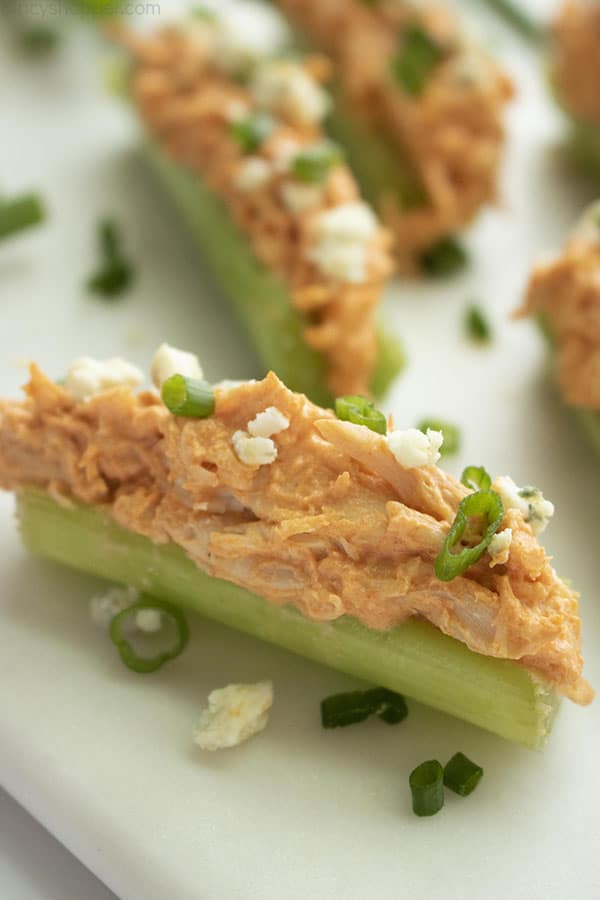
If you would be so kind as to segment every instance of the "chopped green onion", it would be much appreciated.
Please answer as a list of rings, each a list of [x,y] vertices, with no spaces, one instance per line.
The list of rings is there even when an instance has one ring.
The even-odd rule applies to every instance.
[[[544,41],[546,34],[544,27],[527,14],[524,10],[525,0],[518,4],[510,0],[483,0],[491,9],[499,15],[503,17],[508,24],[514,28],[525,38],[534,43],[541,43]]]
[[[215,404],[215,396],[211,385],[206,381],[187,377],[180,374],[174,374],[162,384],[161,393],[162,399],[166,406],[174,415],[195,418],[207,418],[214,412]]]
[[[382,434],[387,434],[387,422],[383,413],[374,407],[373,402],[364,397],[357,395],[347,395],[336,399],[335,404],[335,409],[337,417],[342,420],[367,427],[373,431]]]
[[[473,792],[484,774],[482,768],[470,760],[462,752],[457,752],[449,761],[445,766],[443,778],[445,786],[462,796],[467,796]]]
[[[447,422],[431,419],[433,420],[424,420],[416,427],[425,434],[429,428],[430,430],[443,432],[444,442],[440,449],[441,456],[456,454],[460,448],[461,438],[460,431],[457,426]]]
[[[461,480],[462,484],[474,491],[483,490],[488,490],[491,486],[492,480],[489,474],[483,466],[480,467],[471,465],[465,468],[461,476]]]
[[[377,687],[364,692],[364,699],[371,709],[371,713],[377,716],[388,725],[397,724],[406,718],[408,714],[408,709],[404,697],[398,693],[383,687]]]
[[[407,26],[401,38],[401,45],[392,60],[391,66],[394,79],[407,93],[413,96],[419,96],[423,91],[427,81],[432,72],[445,56],[444,49],[430,37],[425,30],[418,25],[412,24]]]
[[[57,31],[47,25],[39,24],[23,27],[19,33],[19,41],[22,48],[28,53],[35,55],[44,55],[54,49],[57,45],[59,41],[59,35]]]
[[[119,229],[115,222],[107,219],[99,223],[97,231],[97,238],[102,260],[98,270],[88,278],[87,283],[88,290],[108,298],[115,297],[124,291],[130,284],[133,278],[133,268],[126,259],[121,248],[122,241]]]
[[[343,160],[343,154],[340,147],[332,141],[323,140],[299,152],[293,159],[291,166],[291,173],[294,178],[301,182],[317,184],[323,182],[332,168]]]
[[[272,116],[266,113],[256,113],[247,117],[231,123],[230,130],[231,134],[238,142],[245,153],[250,153],[255,151],[260,148],[270,135],[275,127],[275,121]]]
[[[354,692],[342,693],[330,696],[321,701],[321,720],[323,728],[329,729],[351,725],[365,720],[372,714],[372,705],[365,696],[365,692],[356,691]]]
[[[420,260],[423,271],[431,277],[443,277],[455,274],[466,266],[468,260],[468,256],[463,246],[455,239],[451,237],[444,237],[422,254]]]
[[[465,319],[465,326],[468,337],[474,341],[483,343],[491,340],[492,334],[490,325],[484,313],[480,307],[476,305],[472,305],[466,310]]]
[[[481,490],[469,495],[461,501],[454,522],[438,556],[435,561],[435,572],[438,579],[447,582],[462,574],[482,557],[501,523],[504,513],[502,500],[496,492],[489,490]],[[459,544],[468,525],[470,517],[484,518],[485,529],[479,542],[474,547],[465,547],[457,553],[452,552],[453,548]]]
[[[444,804],[443,770],[441,764],[436,760],[431,760],[422,763],[413,770],[409,777],[409,783],[412,795],[412,804],[413,812],[418,816],[431,816],[440,811]]]
[[[0,200],[0,239],[7,237],[33,226],[37,225],[44,221],[46,215],[44,206],[40,196],[36,194],[27,194],[12,200]]]
[[[146,597],[141,599],[116,615],[111,621],[110,630],[110,638],[117,648],[124,664],[133,671],[144,674],[155,671],[167,662],[174,659],[182,653],[189,640],[189,629],[183,613],[175,606],[168,602]],[[153,656],[141,656],[134,648],[124,633],[126,624],[135,618],[138,612],[145,609],[158,610],[162,614],[163,618],[171,621],[175,627],[176,635],[175,640],[171,647],[160,651]]]

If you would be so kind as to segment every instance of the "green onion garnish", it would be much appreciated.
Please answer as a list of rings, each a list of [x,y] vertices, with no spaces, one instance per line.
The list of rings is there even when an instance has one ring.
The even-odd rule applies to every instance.
[[[455,454],[460,450],[461,436],[460,431],[457,426],[450,423],[439,420],[432,419],[430,420],[424,420],[416,427],[425,434],[428,429],[442,432],[444,439],[443,446],[439,449],[442,456]]]
[[[546,31],[543,26],[525,12],[526,3],[522,0],[518,4],[510,0],[484,0],[484,2],[498,14],[504,18],[506,22],[514,28],[525,38],[534,43],[542,43],[546,36]]]
[[[492,480],[489,474],[483,466],[478,467],[473,465],[465,468],[461,476],[461,483],[473,491],[484,490],[488,490],[491,486]]]
[[[412,804],[413,812],[418,816],[431,816],[440,811],[444,804],[443,768],[437,760],[431,760],[422,763],[413,770],[409,777],[409,783],[412,795]]]
[[[481,490],[469,495],[460,502],[455,519],[441,550],[435,561],[435,572],[438,579],[447,582],[462,574],[482,557],[501,523],[504,513],[502,501],[499,495],[491,490]],[[452,552],[454,547],[459,545],[471,517],[484,520],[484,534],[474,547],[465,547],[458,552]]]
[[[174,659],[182,653],[189,640],[189,630],[186,619],[179,609],[168,602],[145,597],[119,613],[112,619],[110,627],[110,638],[117,648],[124,664],[133,671],[140,673],[149,673],[155,671],[167,662]],[[167,628],[167,623],[171,622],[175,630],[175,639],[170,647],[160,650],[152,656],[140,655],[134,648],[131,642],[125,635],[126,626],[135,620],[136,614],[141,610],[159,610],[163,618],[163,629]]]
[[[388,724],[397,724],[407,716],[408,710],[403,696],[391,690],[381,687],[377,687],[363,691],[358,691],[336,694],[324,699],[321,703],[321,716],[322,726],[328,729],[347,726],[366,720],[370,715],[375,715]]]
[[[462,752],[457,752],[449,761],[445,766],[443,775],[444,785],[463,797],[472,793],[477,786],[483,775],[483,769],[479,766],[471,761]]]
[[[296,180],[307,183],[317,184],[323,182],[332,168],[343,160],[343,154],[341,148],[333,142],[328,140],[323,140],[299,152],[293,159],[291,166],[291,174]]]
[[[467,308],[465,315],[465,326],[468,337],[474,341],[482,343],[490,341],[492,336],[491,328],[481,308],[476,305],[472,305]]]
[[[170,411],[175,415],[194,418],[206,418],[214,412],[215,404],[215,397],[214,392],[210,384],[204,380],[191,378],[178,374],[174,374],[163,383],[161,389],[162,400]]]
[[[336,399],[335,404],[335,411],[338,418],[356,424],[365,426],[377,433],[382,434],[387,434],[387,422],[384,414],[375,407],[373,402],[364,397],[357,395],[347,395]]]
[[[200,5],[192,8],[191,13],[191,17],[210,23],[216,22],[216,14],[211,10],[207,8]]]
[[[417,96],[421,94],[431,73],[445,56],[444,50],[427,33],[424,29],[414,23],[407,26],[401,38],[401,45],[392,60],[391,65],[392,73],[395,80],[407,93],[413,96]]]
[[[245,153],[250,153],[255,151],[260,148],[270,135],[274,129],[276,124],[274,118],[270,115],[266,113],[256,113],[247,117],[231,123],[230,132],[238,142]]]
[[[0,200],[0,239],[5,238],[28,228],[39,224],[44,221],[46,215],[44,206],[40,196],[36,194],[27,194],[12,200]]]
[[[126,259],[121,248],[122,241],[118,227],[112,220],[104,220],[98,224],[98,240],[101,256],[101,263],[97,271],[87,279],[87,289],[108,298],[112,298],[123,292],[131,283],[133,276],[133,268]]]
[[[465,267],[468,261],[468,256],[463,246],[455,239],[451,237],[445,237],[422,253],[420,261],[423,271],[431,277],[443,277],[455,274]]]

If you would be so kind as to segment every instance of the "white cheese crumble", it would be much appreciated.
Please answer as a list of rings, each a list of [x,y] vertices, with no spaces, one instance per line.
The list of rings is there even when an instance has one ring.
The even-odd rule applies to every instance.
[[[443,436],[442,432],[429,429],[424,433],[417,429],[412,428],[404,430],[395,430],[389,433],[387,438],[390,449],[397,461],[405,468],[414,468],[429,465],[434,465],[440,458],[440,448],[443,443]]]
[[[243,191],[251,191],[259,189],[269,182],[273,173],[272,165],[266,160],[257,156],[252,156],[243,160],[236,173],[235,180],[236,186]]]
[[[253,420],[249,421],[247,427],[249,434],[255,437],[270,437],[287,429],[290,423],[288,418],[278,409],[274,406],[270,406],[263,411],[257,414]]]
[[[304,184],[294,181],[287,181],[282,184],[280,191],[283,202],[288,210],[297,215],[306,211],[319,205],[323,196],[323,189],[322,185],[316,185]]]
[[[259,105],[289,119],[306,124],[313,124],[321,121],[330,110],[330,97],[299,63],[287,60],[272,60],[258,67],[251,84],[251,92]]]
[[[241,380],[225,379],[213,384],[213,389],[226,393],[247,384],[252,384],[256,383],[256,379]]]
[[[273,163],[274,169],[278,174],[282,174],[288,172],[291,166],[292,161],[301,149],[301,145],[297,140],[287,137],[279,137],[274,147],[273,152]]]
[[[152,359],[150,371],[153,383],[159,389],[168,378],[175,374],[180,374],[186,377],[198,379],[203,379],[203,371],[197,356],[192,353],[174,347],[164,342],[157,350]]]
[[[223,688],[212,691],[208,698],[208,706],[202,710],[199,721],[193,732],[193,741],[203,750],[214,751],[236,746],[263,730],[267,726],[269,711],[273,702],[273,685],[271,681],[264,681],[254,684],[231,684]]]
[[[367,243],[377,231],[378,222],[371,209],[363,202],[343,204],[318,215],[313,223],[313,231],[314,243],[308,253],[310,259],[329,277],[352,283],[363,282],[366,276]]]
[[[525,521],[530,524],[534,535],[538,536],[544,531],[555,512],[554,504],[544,498],[543,493],[537,488],[532,486],[518,487],[510,477],[502,476],[496,479],[493,487],[501,497],[505,510],[513,508],[521,512]]]
[[[263,3],[237,0],[232,3],[221,3],[215,10],[216,47],[215,60],[228,71],[243,72],[247,71],[262,60],[277,55],[290,43],[290,33],[281,15]]]
[[[245,431],[237,430],[232,437],[232,441],[235,452],[239,460],[246,465],[265,465],[272,464],[277,457],[277,447],[272,439],[268,437],[251,436]]]
[[[90,617],[94,625],[103,629],[108,629],[113,618],[139,600],[139,593],[134,587],[115,586],[99,594],[93,596],[90,601],[89,608]]]
[[[501,531],[496,533],[492,538],[488,547],[488,552],[490,556],[490,567],[505,564],[508,560],[513,537],[513,532],[511,528],[506,528]]]
[[[161,611],[158,609],[147,608],[138,610],[135,616],[135,625],[138,630],[146,634],[154,634],[161,630],[163,624]]]
[[[123,386],[132,388],[140,386],[145,379],[141,370],[132,364],[120,358],[113,358],[102,361],[89,357],[83,357],[76,360],[70,365],[65,378],[64,387],[68,394],[76,401],[82,401],[110,389]]]

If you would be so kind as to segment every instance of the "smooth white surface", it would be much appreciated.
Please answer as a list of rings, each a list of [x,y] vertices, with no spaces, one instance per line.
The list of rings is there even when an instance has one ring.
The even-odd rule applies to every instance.
[[[193,646],[176,663],[147,679],[122,670],[108,641],[88,622],[87,603],[98,583],[26,556],[11,521],[12,497],[0,497],[1,582],[0,652],[0,782],[123,900],[330,900],[394,899],[595,900],[599,896],[598,827],[600,726],[597,706],[584,710],[565,703],[548,748],[536,755],[412,703],[409,720],[394,730],[376,721],[330,734],[320,730],[318,710],[321,697],[352,685],[352,680],[200,619],[193,622]],[[253,360],[217,292],[206,285],[195,248],[135,155],[136,133],[124,110],[102,96],[93,62],[93,39],[79,31],[53,63],[24,65],[0,45],[1,168],[6,193],[39,186],[52,211],[46,227],[0,247],[1,394],[13,394],[25,377],[18,360],[33,357],[57,377],[76,355],[124,356],[147,369],[154,348],[163,340],[198,351],[209,378],[256,376]],[[474,263],[467,276],[449,284],[392,286],[386,308],[408,351],[412,365],[387,400],[399,427],[408,427],[424,416],[443,416],[463,427],[464,447],[452,470],[472,462],[541,486],[558,508],[545,540],[558,568],[581,589],[587,677],[598,686],[600,631],[598,532],[599,466],[543,376],[543,349],[531,325],[509,323],[533,256],[561,245],[564,233],[595,189],[573,178],[552,151],[562,125],[546,99],[534,59],[524,47],[506,38],[497,48],[511,64],[521,95],[509,116],[510,140],[502,208],[485,214],[469,239]],[[232,681],[252,681],[273,678],[276,701],[265,733],[234,751],[205,756],[191,745],[191,730],[209,690]],[[445,761],[459,748],[482,764],[487,772],[476,794],[466,800],[448,795],[446,807],[434,820],[417,820],[410,811],[407,773],[426,757]],[[112,306],[89,298],[80,285],[95,261],[94,224],[103,212],[122,221],[129,251],[138,264],[138,279],[132,293]],[[461,316],[467,301],[486,303],[497,335],[490,350],[476,350],[462,339]]]

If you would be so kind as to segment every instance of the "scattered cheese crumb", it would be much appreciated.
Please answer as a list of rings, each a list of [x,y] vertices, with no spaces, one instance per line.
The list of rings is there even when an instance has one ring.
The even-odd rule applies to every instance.
[[[113,358],[103,361],[88,357],[83,357],[74,361],[69,368],[64,383],[64,387],[68,394],[76,401],[83,401],[112,388],[124,386],[133,388],[141,385],[144,380],[143,373],[134,365],[120,358]]]
[[[157,350],[152,359],[150,372],[153,383],[159,389],[168,378],[175,374],[180,374],[190,378],[203,379],[203,371],[197,356],[193,353],[178,349],[164,342]]]
[[[323,189],[322,185],[318,185],[302,184],[295,181],[287,181],[281,187],[281,196],[286,208],[295,214],[300,214],[319,205],[323,196]]]
[[[330,110],[330,97],[299,63],[288,60],[272,60],[259,66],[252,81],[251,90],[255,99],[260,106],[301,124],[313,124],[321,121]]]
[[[243,191],[251,191],[259,189],[269,182],[273,173],[272,167],[268,161],[258,156],[252,156],[243,160],[236,174],[235,181],[237,187]]]
[[[135,625],[138,630],[146,634],[154,634],[161,630],[162,626],[162,615],[159,609],[146,608],[138,610],[135,616]]]
[[[264,729],[268,721],[268,714],[273,702],[273,685],[271,681],[264,681],[254,684],[231,684],[223,688],[212,691],[208,698],[208,707],[202,710],[199,721],[193,733],[193,741],[204,750],[213,751],[237,746]]]
[[[263,3],[237,0],[235,3],[220,3],[215,10],[216,47],[215,60],[228,71],[245,73],[262,60],[277,55],[290,43],[290,32],[281,15]]]
[[[375,235],[378,225],[377,220],[371,209],[364,203],[357,202],[344,204],[324,212],[317,216],[313,224],[314,242],[308,253],[309,258],[329,277],[352,283],[363,282],[366,276],[367,243]]]
[[[490,557],[490,567],[492,568],[498,565],[503,565],[508,561],[510,554],[510,549],[513,537],[513,532],[511,528],[507,528],[495,534],[492,538],[489,545],[488,550]]]
[[[442,432],[429,429],[424,433],[417,429],[412,428],[405,430],[396,430],[389,433],[387,438],[390,449],[397,461],[405,468],[414,468],[429,465],[434,465],[440,458],[440,448],[443,443],[443,436]]]
[[[288,172],[291,166],[292,161],[297,155],[301,148],[301,144],[297,140],[287,137],[279,137],[273,149],[273,163],[274,169],[279,175]]]
[[[267,465],[273,463],[277,457],[277,447],[272,439],[268,437],[255,436],[251,436],[245,431],[238,430],[233,434],[232,439],[235,452],[239,460],[243,463],[249,465]]]
[[[226,393],[247,384],[252,384],[256,383],[256,379],[241,380],[225,379],[213,384],[213,389]]]
[[[247,427],[249,434],[255,437],[270,437],[287,429],[290,423],[288,419],[278,408],[271,406],[256,415],[254,419],[249,422]]]
[[[94,625],[103,629],[108,629],[113,617],[139,600],[139,593],[134,587],[115,586],[91,598],[89,606],[90,617]]]
[[[249,105],[240,99],[235,99],[228,102],[224,110],[224,114],[226,119],[231,122],[240,121],[248,115],[249,111]]]
[[[500,476],[494,483],[493,488],[500,494],[505,510],[513,508],[521,512],[525,521],[530,525],[534,535],[539,536],[546,528],[555,511],[554,505],[543,497],[543,493],[535,487],[527,486],[519,488],[509,476]]]

